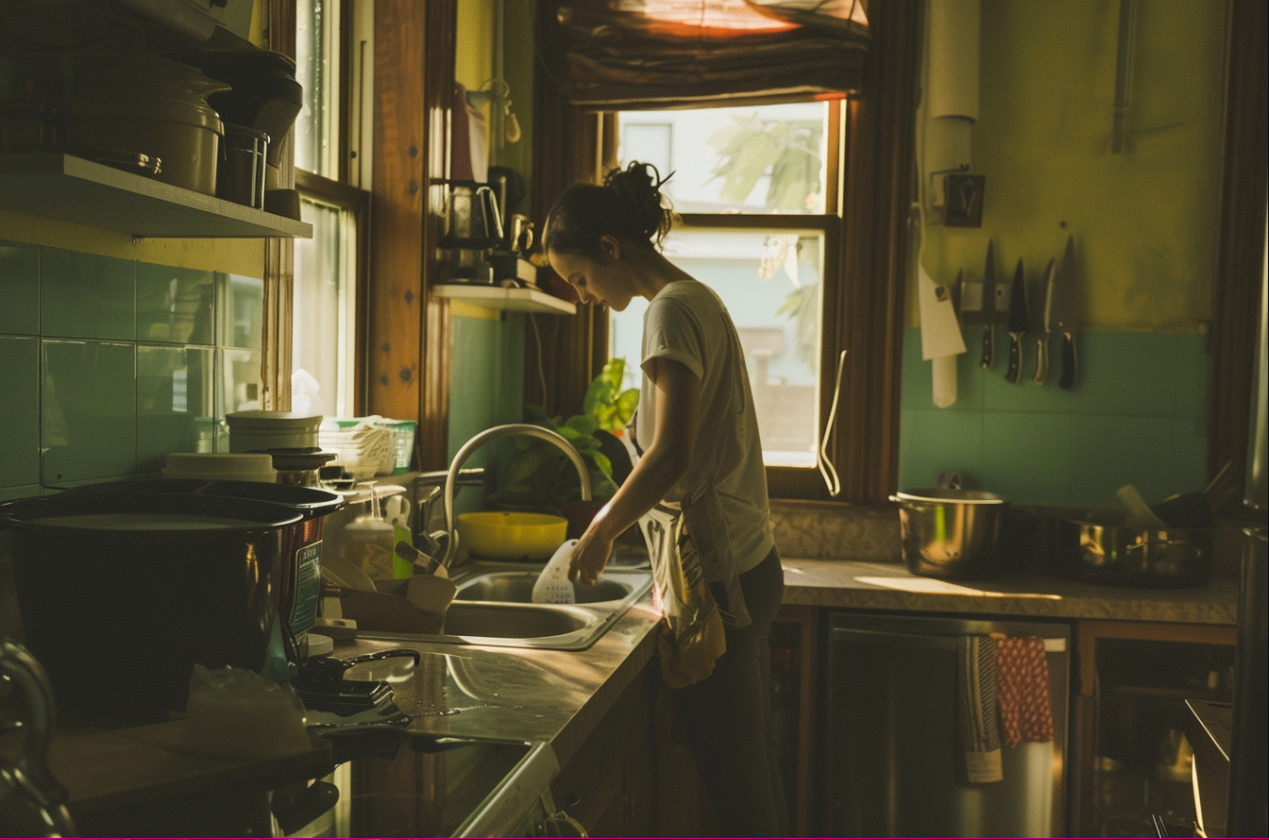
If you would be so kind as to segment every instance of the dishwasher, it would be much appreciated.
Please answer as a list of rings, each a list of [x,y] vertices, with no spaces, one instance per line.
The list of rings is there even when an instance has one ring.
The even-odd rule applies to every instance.
[[[1066,784],[1070,626],[1021,620],[983,620],[848,613],[831,614],[828,648],[827,731],[822,816],[828,836],[1061,837],[1067,833]],[[958,750],[957,656],[959,637],[995,634],[1043,638],[1053,718],[1054,740],[1001,747],[1002,780],[988,783],[966,782]]]

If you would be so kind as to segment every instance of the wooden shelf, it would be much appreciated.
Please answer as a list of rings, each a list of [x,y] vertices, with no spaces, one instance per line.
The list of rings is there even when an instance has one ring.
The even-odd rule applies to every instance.
[[[536,289],[524,288],[505,288],[498,286],[470,284],[438,284],[432,288],[433,293],[439,296],[462,301],[486,308],[507,311],[547,313],[552,314],[576,314],[576,305]]]
[[[148,238],[311,238],[312,225],[175,186],[73,156],[56,153],[31,153],[27,154],[0,154],[0,208],[85,224]]]

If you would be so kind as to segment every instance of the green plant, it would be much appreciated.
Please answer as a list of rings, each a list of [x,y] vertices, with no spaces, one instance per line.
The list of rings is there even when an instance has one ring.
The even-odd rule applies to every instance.
[[[582,413],[564,419],[560,416],[548,417],[539,406],[526,406],[526,420],[555,432],[571,443],[587,464],[592,486],[592,500],[608,500],[616,491],[611,460],[604,452],[605,436],[620,434],[633,415],[639,396],[637,389],[621,389],[625,366],[623,358],[609,361],[590,386],[583,402]],[[558,447],[546,441],[525,435],[509,437],[500,455],[495,457],[494,488],[487,501],[499,506],[560,514],[565,503],[580,499],[580,485],[575,467]]]

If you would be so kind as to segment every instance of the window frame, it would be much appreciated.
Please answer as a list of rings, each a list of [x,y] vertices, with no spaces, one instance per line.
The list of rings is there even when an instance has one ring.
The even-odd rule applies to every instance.
[[[781,470],[767,471],[770,498],[820,500],[851,504],[885,503],[897,487],[901,368],[906,289],[909,271],[908,236],[918,222],[912,212],[916,110],[921,62],[923,4],[918,0],[895,0],[870,7],[870,45],[860,88],[843,102],[837,185],[842,222],[839,237],[841,276],[835,296],[824,302],[826,343],[844,350],[837,420],[827,447],[841,482],[841,493],[833,498],[815,470],[792,476]],[[577,179],[596,180],[615,160],[614,132],[605,129],[606,113],[568,102],[561,93],[559,80],[540,64],[535,68],[534,181],[531,187],[535,217],[543,217],[558,195]],[[606,319],[596,319],[585,306],[571,324],[561,325],[559,340],[546,350],[546,365],[556,372],[547,405],[566,404],[569,394],[581,394],[607,351]],[[821,411],[831,404],[832,392],[821,394]],[[539,20],[539,28],[551,26],[549,20]]]
[[[842,258],[842,239],[845,229],[842,198],[845,157],[845,121],[849,109],[845,98],[826,101],[827,109],[824,214],[782,213],[680,213],[676,225],[685,229],[746,230],[776,231],[787,230],[815,230],[823,237],[823,253],[816,423],[817,465],[820,449],[824,448],[835,470],[848,454],[843,448],[844,436],[836,434],[836,428],[826,428],[836,387],[838,359],[845,348],[839,313],[843,298],[842,286],[845,281],[845,268]],[[808,499],[830,499],[829,490],[817,466],[797,467],[767,465],[766,470],[769,493],[773,498]],[[777,101],[791,103],[813,101],[812,97],[797,96]],[[606,113],[620,132],[620,111]],[[840,405],[833,427],[846,421]],[[823,448],[823,437],[827,432],[828,446]]]
[[[368,413],[368,355],[371,283],[369,269],[371,192],[348,182],[352,179],[362,182],[366,168],[365,154],[358,154],[358,165],[352,166],[354,146],[359,151],[365,139],[362,124],[354,137],[353,120],[363,120],[364,114],[351,112],[354,105],[360,110],[366,107],[362,96],[353,94],[354,83],[364,92],[365,78],[359,76],[353,53],[358,4],[365,0],[344,0],[340,4],[339,68],[337,101],[340,112],[333,138],[337,143],[338,181],[295,167],[294,131],[287,137],[280,161],[280,187],[292,186],[303,196],[353,212],[355,225],[354,330],[353,348],[355,373],[351,391],[355,415]],[[294,240],[271,238],[265,241],[265,288],[262,366],[263,405],[269,409],[289,409],[291,402],[290,378],[293,371],[292,344],[294,325]],[[294,59],[297,52],[297,0],[268,0],[268,47]]]

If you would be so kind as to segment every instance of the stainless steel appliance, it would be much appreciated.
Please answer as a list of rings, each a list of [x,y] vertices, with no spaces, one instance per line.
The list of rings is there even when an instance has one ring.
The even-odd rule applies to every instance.
[[[1269,832],[1269,808],[1266,791],[1269,786],[1265,757],[1269,753],[1265,709],[1269,705],[1267,627],[1269,564],[1266,547],[1269,530],[1263,527],[1245,529],[1236,647],[1229,805],[1227,826],[1230,836],[1266,836]],[[1260,309],[1259,344],[1253,389],[1252,410],[1244,504],[1258,513],[1262,524],[1269,509],[1269,458],[1266,428],[1269,423],[1269,342],[1269,233],[1267,229]]]
[[[1065,624],[839,613],[832,615],[828,647],[827,754],[824,829],[829,836],[1055,837],[1065,835],[1067,822],[1066,776],[1070,628]],[[959,637],[991,634],[1044,638],[1055,736],[1051,742],[1025,742],[1014,748],[1002,747],[1002,781],[983,783],[968,783],[958,770],[957,669]]]

